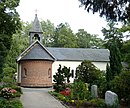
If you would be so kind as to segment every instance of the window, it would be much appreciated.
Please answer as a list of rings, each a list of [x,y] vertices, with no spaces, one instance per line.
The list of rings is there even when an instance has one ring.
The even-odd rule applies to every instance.
[[[27,77],[27,70],[28,69],[24,68],[23,75],[24,78]]]
[[[49,68],[48,71],[48,78],[51,78],[51,68]]]

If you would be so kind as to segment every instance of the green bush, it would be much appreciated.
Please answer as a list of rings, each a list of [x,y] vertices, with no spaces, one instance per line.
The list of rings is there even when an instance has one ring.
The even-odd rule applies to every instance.
[[[8,99],[18,97],[20,97],[22,93],[21,87],[14,85],[11,87],[2,87],[1,90],[0,96]]]
[[[106,108],[106,105],[104,100],[102,99],[93,99],[89,101],[92,105],[93,106],[95,106],[99,108]]]
[[[91,85],[92,85],[94,81],[96,81],[100,78],[100,74],[103,73],[98,69],[97,68],[94,64],[93,65],[91,61],[86,61],[86,60],[82,62],[81,65],[79,65],[76,69],[76,77],[77,79],[83,81],[81,82],[89,83],[91,87]]]
[[[54,83],[53,88],[56,92],[59,92],[65,89],[65,85],[63,83],[62,85],[58,84],[59,85],[55,84]]]
[[[3,88],[1,91],[1,96],[6,99],[9,100],[9,99],[14,97],[14,95],[17,91],[11,88]]]
[[[75,81],[71,90],[71,94],[70,97],[71,95],[71,100],[82,100],[86,99],[86,100],[90,98],[90,92],[88,90],[88,84],[83,83],[85,82],[79,81]]]
[[[22,94],[23,93],[21,87],[14,85],[10,88],[14,89],[18,92]]]
[[[118,94],[119,98],[119,99],[123,99],[127,104],[130,102],[130,71],[123,71],[123,73],[122,71],[118,77],[117,75],[111,83],[112,85],[112,90],[116,93]]]
[[[21,104],[20,100],[9,100],[11,101],[4,100],[0,100],[0,108],[23,108],[22,103]]]

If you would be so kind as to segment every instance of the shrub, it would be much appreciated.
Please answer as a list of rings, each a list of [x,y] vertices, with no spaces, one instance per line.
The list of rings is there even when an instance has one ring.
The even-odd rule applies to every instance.
[[[102,99],[93,99],[89,101],[92,105],[93,106],[95,106],[99,108],[106,108],[106,105],[104,100]]]
[[[65,85],[63,83],[62,85],[58,84],[54,84],[53,87],[57,93],[58,92],[59,92],[65,89]]]
[[[8,76],[4,76],[4,79],[3,77],[2,82],[4,82],[4,85],[2,86],[7,87],[7,86],[10,87],[14,85],[16,85],[16,82],[12,81],[14,80]]]
[[[17,91],[13,89],[9,88],[3,88],[1,91],[1,96],[4,97],[4,98],[9,100],[9,99],[13,97],[13,96]]]
[[[114,79],[111,83],[113,88],[112,89],[114,92],[118,94],[119,98],[125,100],[125,102],[129,103],[130,101],[130,71],[124,71],[120,73],[120,75],[115,77]]]
[[[69,78],[70,78],[72,74],[70,72],[70,68],[65,67],[64,65],[63,69],[60,64],[59,67],[57,71],[59,71],[55,74],[57,75],[53,75],[54,79],[53,81],[55,82],[54,87],[55,91],[59,92],[63,90],[64,88],[65,90],[65,86],[66,80],[68,84],[70,82]]]
[[[22,103],[21,104],[20,100],[9,100],[11,101],[4,100],[0,100],[0,108],[23,108]]]
[[[59,93],[65,96],[69,96],[71,93],[70,89],[66,89],[64,90]]]
[[[14,85],[10,87],[13,89],[14,89],[21,94],[23,93],[21,87]]]
[[[88,90],[88,84],[83,83],[85,82],[79,81],[75,81],[73,85],[73,87],[71,91],[71,99],[78,100],[82,100],[91,98],[90,97],[90,92]]]
[[[77,79],[82,81],[83,82],[91,84],[89,85],[91,86],[93,82],[99,79],[101,72],[98,68],[97,70],[97,68],[94,64],[93,65],[91,61],[86,61],[86,60],[82,62],[81,65],[79,65],[76,69],[76,77]]]

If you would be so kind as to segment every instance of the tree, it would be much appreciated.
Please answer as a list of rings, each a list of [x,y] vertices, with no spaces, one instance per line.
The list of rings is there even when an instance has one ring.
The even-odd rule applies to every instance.
[[[98,68],[97,70],[97,68],[94,64],[93,65],[91,61],[87,61],[85,60],[80,64],[82,65],[79,65],[76,69],[76,77],[77,79],[86,83],[89,83],[91,85],[94,81],[98,80],[101,72]]]
[[[120,50],[122,46],[122,40],[123,36],[121,32],[120,32],[118,28],[114,27],[115,23],[111,22],[109,22],[108,25],[108,29],[104,28],[103,29],[102,31],[104,36],[105,36],[106,44],[106,49],[107,47],[110,51],[110,58],[109,56],[110,61],[110,65],[111,75],[112,75],[111,77],[112,79],[121,72],[122,68],[121,59],[121,55]]]
[[[112,75],[109,64],[107,62],[106,71],[106,78],[107,88],[105,89],[109,90],[110,88],[110,81],[112,80],[112,76],[111,73]]]
[[[102,31],[104,37],[105,43],[105,47],[109,49],[109,48],[112,42],[113,44],[114,40],[116,42],[119,49],[121,49],[123,41],[122,39],[123,37],[123,33],[119,30],[121,29],[114,26],[118,25],[112,21],[108,21],[107,28],[103,28]]]
[[[5,59],[7,52],[10,48],[12,39],[12,34],[16,32],[16,29],[17,31],[20,27],[20,21],[19,16],[15,8],[19,5],[19,1],[21,0],[11,0],[13,1],[8,0],[4,1],[6,0],[1,0],[0,3],[0,47],[1,45],[0,50],[0,59],[1,57],[0,64],[0,78],[4,77],[2,76],[3,70],[4,59]]]
[[[79,48],[102,48],[103,47],[103,43],[104,43],[102,39],[98,38],[97,39],[97,35],[92,35],[88,33],[86,33],[88,32],[83,29],[79,29],[77,33],[75,34],[77,39],[77,44]]]
[[[123,72],[118,75],[120,76],[116,76],[112,82],[113,86],[112,90],[116,93],[117,93],[117,96],[118,94],[120,101],[122,99],[127,103],[128,107],[130,105],[129,101],[130,103],[130,71],[129,70],[125,71],[127,70],[123,71]]]
[[[53,37],[53,39],[52,46],[55,47],[60,47],[73,48],[77,47],[77,43],[76,38],[71,29],[69,25],[67,24],[69,23],[62,24],[64,23],[62,23],[58,25],[56,29],[55,34]]]
[[[62,70],[64,74],[64,76],[68,84],[70,82],[70,78],[72,75],[72,73],[70,73],[70,66],[68,69],[65,65],[62,69]]]
[[[69,78],[73,75],[70,73],[70,68],[68,68],[65,66],[62,68],[60,64],[59,67],[57,70],[59,72],[56,72],[56,75],[53,75],[54,79],[53,81],[55,82],[54,89],[59,92],[60,91],[64,89],[65,87],[65,85],[66,79],[68,84],[70,82]]]
[[[77,41],[78,47],[83,48],[90,48],[92,46],[90,45],[91,43],[90,44],[91,35],[88,33],[83,29],[79,29],[78,32],[77,34],[76,32]]]
[[[92,11],[93,13],[94,14],[98,12],[99,12],[100,16],[103,17],[105,16],[107,20],[120,21],[126,22],[126,21],[130,19],[130,1],[128,0],[78,0],[81,2],[81,6],[84,6],[87,11],[87,12]]]
[[[112,78],[114,78],[114,76],[119,75],[120,72],[121,74],[122,69],[121,58],[121,54],[119,48],[117,46],[116,42],[113,42],[110,47],[110,58],[109,56],[110,62],[110,67],[112,74]]]
[[[48,47],[52,46],[53,38],[53,37],[55,33],[55,27],[53,23],[49,20],[45,21],[43,20],[40,22],[43,30],[43,45],[48,46],[46,47],[50,46]]]
[[[12,81],[13,81],[17,70],[15,69],[17,69],[16,58],[24,49],[25,51],[25,47],[26,49],[28,45],[28,38],[21,34],[21,33],[17,33],[13,35],[11,46],[10,50],[8,52],[7,57],[6,55],[3,71],[3,76],[4,76],[3,80],[11,79],[9,80]]]
[[[124,62],[128,63],[128,67],[126,68],[130,69],[130,40],[128,40],[124,42],[122,47],[121,50],[122,55],[123,59]]]

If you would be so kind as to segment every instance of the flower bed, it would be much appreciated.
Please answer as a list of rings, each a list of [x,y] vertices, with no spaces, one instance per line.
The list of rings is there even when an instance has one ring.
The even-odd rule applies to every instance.
[[[0,93],[0,108],[23,108],[21,101],[16,97],[20,97],[22,92],[21,93],[21,88],[19,87],[14,87],[18,90],[16,90],[10,87],[3,87],[5,88],[1,88]]]
[[[64,94],[60,94],[64,92],[62,92],[60,93],[52,91],[50,92],[49,93],[57,99],[58,99],[64,104],[70,108],[106,108],[106,107],[105,103],[103,99],[98,99],[84,100],[71,100],[70,97],[71,94],[66,96]]]

